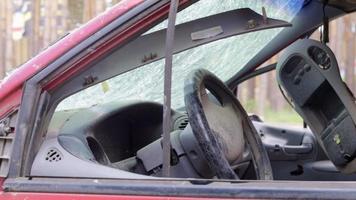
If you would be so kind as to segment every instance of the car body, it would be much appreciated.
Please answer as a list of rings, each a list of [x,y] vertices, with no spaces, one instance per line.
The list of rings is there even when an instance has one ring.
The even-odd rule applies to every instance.
[[[353,198],[356,193],[355,182],[332,182],[282,181],[254,181],[230,182],[195,179],[143,179],[139,176],[125,177],[117,179],[88,177],[86,178],[53,176],[41,177],[31,176],[31,166],[41,148],[41,144],[44,140],[42,136],[34,133],[41,131],[41,122],[48,125],[50,118],[42,115],[51,95],[60,88],[66,91],[66,84],[77,77],[83,83],[71,92],[82,90],[98,82],[98,77],[85,73],[90,66],[109,55],[114,49],[125,46],[168,16],[170,2],[166,0],[124,0],[101,15],[93,19],[83,26],[67,35],[24,64],[3,81],[0,86],[0,100],[1,132],[3,141],[6,146],[1,164],[3,168],[0,172],[3,177],[0,181],[2,188],[0,195],[2,199],[175,199],[234,198],[238,199],[251,198],[317,198],[322,199]],[[280,51],[299,39],[306,38],[323,23],[322,14],[323,2],[316,1],[305,1],[302,8],[298,12],[292,22],[292,26],[283,30],[252,58],[235,74],[225,83],[233,90],[241,80],[250,75],[264,62]],[[328,18],[336,18],[356,10],[355,1],[329,1],[326,7]],[[196,1],[182,0],[178,2],[181,9],[188,7]],[[287,27],[288,23],[278,22],[274,27]],[[45,112],[54,113],[54,107]],[[149,54],[148,60],[157,58]],[[294,137],[299,137],[298,130]],[[274,129],[274,127],[261,127]],[[42,94],[52,94],[47,96]]]

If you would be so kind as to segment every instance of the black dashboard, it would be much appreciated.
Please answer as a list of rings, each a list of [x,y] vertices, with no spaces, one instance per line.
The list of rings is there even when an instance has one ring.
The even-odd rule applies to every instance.
[[[102,165],[95,165],[96,169],[100,166],[105,166],[121,170],[117,171],[119,177],[123,176],[122,170],[138,174],[145,174],[126,166],[130,166],[126,160],[131,160],[136,165],[137,159],[131,159],[135,158],[138,151],[157,141],[161,137],[162,121],[162,104],[144,101],[132,101],[128,102],[113,102],[94,106],[89,108],[85,108],[61,111],[55,112],[48,130],[47,139],[51,147],[52,145],[51,138],[57,138],[61,148],[75,157],[78,166],[79,160],[89,161],[91,163],[96,163]],[[257,130],[261,134],[261,138],[268,153],[274,171],[275,179],[286,180],[319,180],[324,177],[327,180],[345,180],[354,179],[354,176],[347,176],[338,172],[333,166],[330,161],[326,161],[326,157],[314,140],[310,131],[311,130],[272,126],[267,123],[253,121],[254,125]],[[188,117],[185,113],[172,110],[172,133],[176,130],[182,130],[188,125]],[[305,140],[311,144],[310,151],[301,153],[295,152],[291,152],[294,148],[304,144]],[[44,162],[38,162],[36,173],[43,172],[43,166],[49,165]],[[295,169],[300,166],[303,170],[302,174],[295,175]],[[253,173],[249,167],[246,173],[245,177],[253,177]],[[89,169],[91,168],[86,161],[82,166]],[[106,174],[108,168],[104,168],[100,173]],[[68,169],[61,169],[65,176],[68,172]],[[64,154],[57,145],[53,145],[60,151]],[[118,167],[120,162],[125,167]],[[46,153],[46,148],[42,150]],[[70,159],[68,156],[64,159]],[[71,168],[73,166],[65,166]]]
[[[134,156],[138,150],[161,137],[162,123],[162,105],[154,102],[148,102],[133,101],[129,102],[113,102],[94,106],[89,108],[63,111],[56,112],[53,117],[49,130],[52,134],[57,133],[61,145],[68,151],[78,157],[91,160],[95,160],[103,164],[114,163]],[[172,110],[172,130],[184,129],[188,122],[186,114]],[[84,144],[81,150],[77,145],[73,145],[74,140],[79,140]],[[94,155],[90,155],[91,151]]]

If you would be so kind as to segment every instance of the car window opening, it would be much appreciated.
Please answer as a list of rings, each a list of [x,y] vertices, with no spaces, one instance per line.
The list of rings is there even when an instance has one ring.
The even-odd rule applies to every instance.
[[[45,151],[45,145],[59,146],[57,150],[71,153],[63,156],[81,164],[84,159],[94,162],[82,168],[89,169],[101,163],[100,169],[91,174],[78,173],[79,177],[97,177],[126,178],[138,177],[146,179],[165,177],[183,178],[230,179],[271,179],[272,175],[269,165],[262,147],[255,148],[261,143],[255,143],[250,137],[248,141],[239,134],[244,132],[254,137],[256,133],[251,124],[255,126],[264,138],[274,137],[263,131],[272,129],[278,132],[278,128],[267,127],[262,120],[250,122],[243,108],[236,99],[236,94],[231,94],[219,80],[226,81],[239,71],[249,58],[250,59],[278,34],[282,29],[291,26],[289,22],[297,11],[290,15],[285,14],[284,3],[281,8],[261,4],[252,10],[249,2],[244,2],[242,6],[236,6],[234,2],[231,8],[208,14],[183,21],[177,15],[177,25],[169,26],[172,18],[168,18],[168,29],[157,29],[158,25],[101,60],[85,73],[92,74],[99,73],[94,69],[101,68],[98,83],[104,81],[67,98],[59,105],[49,129],[59,135],[58,141],[47,139],[33,165],[31,175],[36,176],[46,176],[45,166],[47,162],[37,161]],[[285,148],[294,154],[293,141],[289,141],[289,133],[302,142],[305,130],[282,129],[288,137],[271,141],[281,141],[277,148]],[[207,95],[198,96],[187,88],[184,84],[185,80],[190,80],[195,84],[205,87]],[[206,136],[210,132],[200,131],[200,138],[196,139],[195,130],[202,128],[200,119],[205,120],[211,126],[201,129],[210,128],[215,135]],[[239,81],[276,69],[274,63],[266,67],[257,70]],[[59,170],[55,176],[66,177],[71,176],[68,171]],[[192,117],[192,112],[207,115],[199,119]],[[189,106],[198,105],[200,100],[202,104],[201,112],[191,111],[199,108]],[[250,162],[255,157],[264,158],[258,160],[257,167]],[[194,12],[182,10],[181,16],[185,17]],[[187,93],[191,95],[191,103],[184,101]],[[249,150],[241,149],[248,144],[256,145]],[[170,45],[170,36],[174,37],[178,42]],[[105,115],[98,117],[94,115],[99,111]],[[211,144],[223,145],[220,150]],[[201,143],[211,150],[202,149]],[[231,130],[241,130],[234,135]],[[218,152],[211,156],[206,152]],[[284,17],[277,18],[275,12]],[[90,138],[83,142],[81,137]],[[213,141],[203,141],[209,137]],[[212,82],[207,82],[204,78],[208,78]],[[87,119],[81,122],[84,115]],[[310,152],[308,148],[301,150]],[[216,158],[222,158],[217,163]],[[198,127],[191,124],[199,124]]]

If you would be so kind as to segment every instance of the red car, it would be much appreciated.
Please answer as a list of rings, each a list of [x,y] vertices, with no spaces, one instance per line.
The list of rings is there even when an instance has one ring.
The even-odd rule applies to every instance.
[[[352,0],[289,0],[263,1],[179,0],[176,23],[174,8],[170,12],[168,34],[165,27],[170,7],[170,0],[125,0],[80,28],[70,33],[16,70],[0,84],[0,167],[1,199],[202,199],[206,198],[227,199],[276,199],[280,198],[317,199],[354,199],[356,195],[356,109],[355,98],[341,78],[337,61],[327,44],[329,21],[356,10],[356,2]],[[281,127],[265,123],[257,116],[249,116],[232,91],[243,81],[275,69],[278,83],[286,99],[310,128]],[[173,53],[172,79],[164,68],[164,58]],[[257,69],[263,63],[282,50],[283,54],[277,62],[266,67]],[[309,36],[323,24],[322,41],[310,40]],[[164,122],[168,122],[168,137],[162,138]],[[174,35],[173,46],[168,45],[171,40]],[[172,86],[164,85],[171,80]]]

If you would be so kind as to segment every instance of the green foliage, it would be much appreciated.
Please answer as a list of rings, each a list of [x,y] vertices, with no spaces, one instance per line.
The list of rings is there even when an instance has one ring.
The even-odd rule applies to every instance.
[[[293,109],[289,108],[284,108],[284,109],[279,111],[275,111],[270,108],[267,108],[265,111],[263,118],[266,122],[276,123],[294,125],[301,125],[303,124],[303,120],[302,119]]]
[[[245,109],[248,113],[256,113],[257,107],[257,101],[254,99],[250,99],[246,101],[247,102],[243,104],[245,105],[243,105]]]
[[[284,107],[282,110],[278,110],[278,111],[274,110],[268,102],[265,106],[265,108],[263,113],[258,113],[258,108],[257,110],[258,103],[256,100],[252,99],[250,100],[246,100],[248,101],[243,104],[244,107],[248,113],[253,113],[258,115],[266,122],[278,124],[293,125],[302,125],[303,121],[299,114],[294,111],[293,109],[288,106]]]

